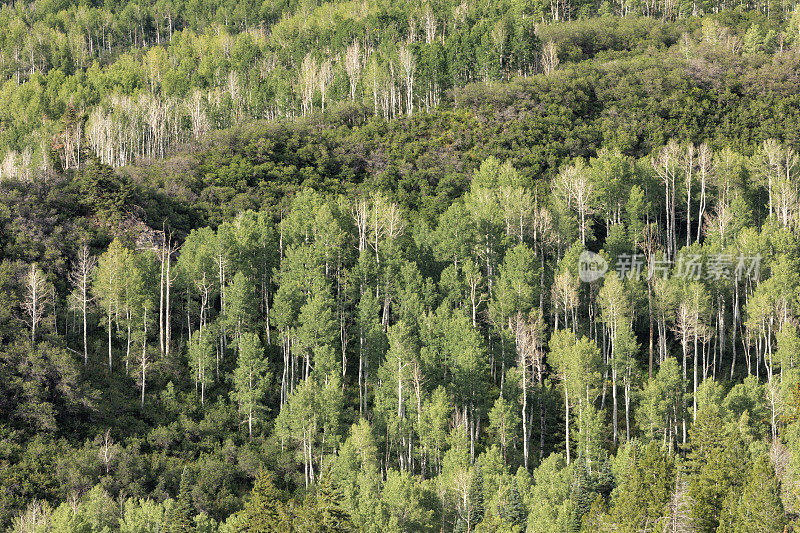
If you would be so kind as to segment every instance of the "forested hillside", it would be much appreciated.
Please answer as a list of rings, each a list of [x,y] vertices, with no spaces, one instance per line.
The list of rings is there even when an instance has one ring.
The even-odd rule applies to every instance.
[[[0,365],[0,527],[17,532],[452,531],[793,532],[800,517],[800,13],[787,3],[554,2],[496,2],[142,3],[75,4],[55,1],[6,5],[0,11]]]

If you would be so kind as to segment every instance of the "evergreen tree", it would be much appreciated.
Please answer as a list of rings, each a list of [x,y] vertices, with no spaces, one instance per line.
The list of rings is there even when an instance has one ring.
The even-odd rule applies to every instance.
[[[687,464],[690,470],[688,494],[692,502],[691,513],[692,521],[698,531],[714,532],[720,524],[721,513],[729,493],[734,493],[734,498],[738,498],[743,482],[741,470],[750,466],[746,446],[736,426],[726,428],[716,404],[704,405],[699,411],[697,419],[690,431],[690,437],[688,448]]]
[[[174,501],[165,518],[165,528],[168,533],[175,533],[194,532],[195,530],[193,518],[195,514],[193,508],[191,492],[192,488],[185,468],[181,476],[177,499]]]
[[[302,530],[314,533],[331,533],[348,532],[354,529],[351,519],[343,505],[343,498],[333,480],[331,469],[326,469],[320,476],[317,484],[314,488],[306,497],[303,507],[303,523]]]
[[[272,480],[272,474],[261,469],[257,476],[252,490],[242,512],[242,519],[241,526],[245,531],[255,533],[278,533],[291,531],[291,521],[288,516],[287,511]]]
[[[512,479],[509,487],[504,495],[501,507],[501,519],[505,522],[519,528],[519,531],[524,531],[527,520],[527,512],[523,502],[522,496],[520,493],[516,479]]]
[[[732,497],[726,500],[726,508],[722,515],[730,516],[730,523],[723,522],[718,530],[719,533],[735,532],[740,533],[762,533],[783,531],[787,521],[785,515],[780,493],[779,484],[768,456],[761,456],[754,462],[740,498]]]
[[[473,469],[468,491],[468,495],[470,512],[466,515],[470,518],[467,520],[469,530],[482,520],[485,510],[484,479],[483,470],[480,465],[476,465]]]
[[[622,479],[617,479],[618,486],[615,491],[614,502],[610,512],[610,518],[613,524],[625,531],[638,531],[650,527],[657,522],[670,499],[674,486],[675,470],[673,458],[665,452],[661,443],[654,441],[644,447],[636,443],[631,443],[631,453],[626,465]]]

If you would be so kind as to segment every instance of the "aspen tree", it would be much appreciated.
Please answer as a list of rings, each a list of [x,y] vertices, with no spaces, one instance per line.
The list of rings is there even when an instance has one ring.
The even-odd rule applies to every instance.
[[[691,207],[691,203],[694,174],[696,163],[695,147],[691,142],[686,145],[682,161],[683,165],[684,184],[686,195],[686,243],[687,249],[691,242],[691,215],[692,211]],[[699,226],[701,221],[697,221]]]
[[[553,333],[549,343],[550,349],[548,360],[564,387],[565,423],[565,447],[567,464],[570,464],[571,456],[570,407],[577,408],[578,423],[580,428],[584,409],[592,409],[602,380],[600,372],[602,365],[600,352],[596,344],[584,337],[579,339],[570,330],[560,330]]]
[[[37,331],[46,311],[46,306],[50,296],[49,285],[42,270],[35,264],[31,264],[25,276],[25,296],[21,303],[24,310],[27,316],[27,322],[30,328],[30,336],[32,349],[36,345]]]
[[[618,375],[622,370],[625,387],[626,429],[626,437],[630,439],[629,424],[629,405],[630,375],[632,364],[632,332],[631,325],[633,317],[632,308],[622,282],[614,271],[606,276],[599,294],[599,298],[601,310],[601,319],[607,329],[610,349],[607,360],[612,376],[612,426],[614,445],[618,441],[618,416],[617,383]]]
[[[319,65],[316,76],[317,85],[321,94],[321,102],[322,112],[325,113],[325,106],[328,88],[333,78],[333,72],[330,59],[327,59]]]
[[[713,165],[713,154],[707,143],[703,143],[698,147],[697,154],[698,176],[700,184],[700,194],[698,210],[697,229],[695,242],[699,243],[706,214],[707,202],[707,188],[709,184],[713,179],[714,166]]]
[[[406,111],[408,115],[413,114],[414,105],[413,102],[413,91],[414,77],[416,66],[416,61],[412,50],[406,45],[401,44],[399,50],[399,60],[406,88]]]
[[[117,332],[125,313],[125,303],[126,285],[125,275],[126,265],[129,261],[130,252],[125,247],[119,239],[115,239],[109,246],[105,253],[100,256],[97,267],[94,273],[94,281],[92,285],[92,293],[94,297],[100,304],[106,315],[106,322],[108,349],[108,360],[109,372],[113,370],[112,337],[114,330],[112,322],[116,322]]]
[[[541,57],[541,61],[542,69],[545,75],[550,75],[555,70],[559,63],[559,60],[556,45],[552,40],[548,40],[543,47]]]
[[[676,194],[676,184],[681,172],[680,164],[681,154],[681,148],[675,140],[670,140],[668,144],[663,147],[656,156],[651,158],[652,165],[656,173],[664,185],[665,197],[666,231],[667,237],[666,250],[669,258],[674,258],[677,250]]]
[[[345,54],[345,69],[349,79],[350,95],[350,99],[354,102],[357,87],[361,77],[361,70],[362,66],[361,61],[361,49],[358,41],[354,41],[351,45],[347,47]]]
[[[194,375],[195,385],[196,389],[199,387],[201,398],[201,404],[204,404],[206,386],[214,382],[214,376],[212,370],[214,358],[214,347],[211,341],[211,336],[209,332],[201,332],[201,330],[194,331],[188,343],[188,353],[190,365]]]
[[[523,441],[523,464],[527,470],[529,463],[529,448],[532,429],[528,404],[528,393],[532,384],[537,383],[539,387],[538,403],[540,418],[540,461],[543,457],[543,449],[545,425],[545,416],[543,399],[544,359],[544,320],[542,314],[534,312],[526,320],[520,312],[513,319],[513,327],[517,341],[517,368],[520,375],[520,389],[522,393],[521,406],[521,414]]]
[[[249,437],[252,441],[253,433],[253,424],[262,408],[261,403],[266,393],[266,386],[270,378],[268,371],[268,363],[261,342],[257,335],[253,333],[243,333],[239,338],[238,359],[234,377],[235,394],[241,414],[246,417]]]
[[[84,354],[84,368],[88,363],[88,323],[87,319],[88,311],[88,305],[93,299],[91,293],[91,283],[93,274],[97,264],[97,258],[90,254],[88,246],[84,244],[78,252],[76,261],[70,276],[70,281],[75,285],[78,297],[78,302],[81,310],[82,316],[83,350]]]
[[[589,178],[588,171],[583,160],[579,159],[575,163],[563,169],[559,174],[554,185],[556,194],[566,203],[567,207],[575,211],[579,217],[581,242],[585,247],[590,223],[589,216],[594,213],[596,198],[596,191],[592,182]]]
[[[309,52],[305,57],[301,65],[298,75],[298,84],[300,88],[302,107],[302,112],[303,116],[307,115],[313,108],[313,98],[317,83],[317,74],[318,69],[316,61]]]

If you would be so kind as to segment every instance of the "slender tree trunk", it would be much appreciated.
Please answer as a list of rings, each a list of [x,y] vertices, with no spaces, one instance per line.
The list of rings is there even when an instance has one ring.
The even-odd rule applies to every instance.
[[[160,272],[159,295],[159,347],[161,357],[165,356],[165,334],[164,330],[165,326],[164,316],[165,280],[165,265],[166,247],[165,234],[162,238],[162,246],[160,254]]]
[[[737,335],[737,331],[739,327],[739,288],[737,280],[733,279],[734,291],[734,300],[731,332],[732,336],[732,357],[730,374],[730,378],[733,379],[735,369],[737,354],[737,347],[736,343]]]
[[[672,230],[672,252],[671,256],[674,260],[676,256],[677,245],[676,202],[676,189],[674,176],[671,182],[671,208]]]
[[[527,471],[529,465],[529,450],[527,406],[527,391],[528,387],[527,366],[527,362],[523,360],[522,399],[522,414],[523,436],[523,450],[524,466]]]
[[[541,371],[540,369],[538,378],[539,386],[539,390],[538,403],[540,420],[539,459],[540,464],[544,457],[544,450],[546,427],[546,415],[545,400],[546,385],[542,378]]]
[[[706,180],[704,174],[701,179],[700,204],[698,210],[698,222],[696,236],[696,242],[700,243],[699,242],[701,235],[702,223],[706,205]]]
[[[697,398],[698,376],[698,336],[696,331],[695,333],[694,340],[693,369],[693,420],[696,420],[697,414]]]
[[[683,390],[682,398],[683,406],[681,417],[682,421],[683,444],[686,444],[687,436],[686,417],[685,413],[686,409],[686,390],[687,370],[688,348],[688,342],[686,336],[686,332],[682,336],[683,364],[682,362],[683,382],[682,386]]]
[[[131,324],[132,318],[130,309],[127,309],[126,311],[127,333],[126,344],[125,367],[127,373],[130,361],[131,335]]]
[[[254,391],[253,383],[252,366],[248,376],[249,389],[250,397],[248,401],[248,426],[249,440],[253,441],[252,440],[252,432],[253,410],[253,389]]]
[[[570,428],[569,405],[569,399],[568,390],[565,383],[565,439],[566,461],[569,466],[570,463]]]
[[[648,279],[648,308],[649,330],[648,371],[648,377],[652,378],[653,373],[654,335],[653,328],[654,324],[652,300],[652,284],[650,279]]]
[[[614,446],[616,446],[618,437],[618,415],[617,392],[616,376],[617,376],[616,362],[612,353],[611,371],[612,375],[612,417],[613,439]]]
[[[629,442],[631,437],[630,434],[630,391],[631,369],[629,364],[626,369],[626,374],[624,388],[625,415],[626,429],[626,442]]]
[[[113,372],[112,371],[112,314],[109,308],[108,319],[108,361],[109,373]]]
[[[164,350],[165,357],[168,357],[170,353],[171,339],[171,268],[171,251],[172,253],[171,237],[169,238],[166,262],[167,262],[166,269],[165,306],[165,343]]]
[[[82,301],[83,335],[84,359],[84,367],[86,368],[88,365],[88,337],[87,330],[88,332],[87,319],[87,286],[86,275],[83,279],[82,290]]]
[[[613,318],[610,325],[609,338],[609,342],[610,362],[612,378],[612,416],[613,442],[616,447],[618,437],[618,412],[617,389],[617,362],[616,345],[617,331],[616,318]]]
[[[142,380],[141,391],[141,407],[144,407],[146,380],[147,354],[146,355],[147,339],[147,308],[143,307],[143,337],[142,344],[141,369],[142,374],[141,376]]]
[[[687,193],[687,199],[686,206],[687,210],[686,231],[686,247],[688,248],[691,242],[691,174],[687,178],[688,181],[686,189]]]

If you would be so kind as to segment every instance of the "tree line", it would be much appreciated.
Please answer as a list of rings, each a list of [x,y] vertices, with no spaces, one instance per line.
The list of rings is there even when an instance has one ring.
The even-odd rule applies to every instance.
[[[740,6],[735,10],[692,7],[692,15],[706,13],[704,19],[690,15],[661,19],[642,16],[588,18],[594,11],[569,24],[546,24],[547,16],[537,14],[535,6],[479,4],[473,7],[442,5],[384,7],[344,3],[319,6],[312,10],[274,7],[276,15],[263,15],[272,25],[210,19],[199,15],[179,17],[169,31],[141,5],[129,4],[119,13],[102,8],[73,8],[55,13],[46,32],[68,32],[50,37],[37,31],[44,21],[25,23],[28,18],[7,7],[9,35],[4,45],[2,105],[0,143],[3,177],[28,177],[40,169],[73,168],[79,164],[81,149],[91,149],[105,164],[120,166],[140,160],[164,157],[172,148],[200,138],[209,131],[228,128],[247,120],[303,116],[328,111],[389,117],[434,109],[453,100],[453,91],[474,82],[505,81],[553,71],[558,65],[591,57],[603,51],[629,51],[629,42],[664,50],[675,46],[685,51],[697,41],[722,48],[734,57],[766,58],[797,46],[797,15],[783,10],[776,16]],[[155,9],[177,14],[184,10],[159,4]],[[127,26],[125,14],[138,13]],[[94,20],[111,22],[96,29]]]

